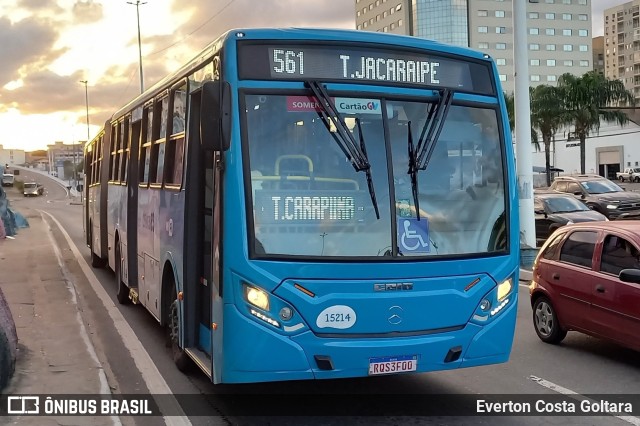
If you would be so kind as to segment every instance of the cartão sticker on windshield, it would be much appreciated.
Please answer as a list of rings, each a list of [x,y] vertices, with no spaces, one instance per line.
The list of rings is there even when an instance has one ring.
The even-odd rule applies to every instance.
[[[351,307],[344,305],[334,305],[323,310],[318,316],[316,322],[317,327],[320,328],[347,329],[356,324],[356,313]]]
[[[376,99],[350,98],[343,98],[339,97],[334,99],[336,108],[340,113],[353,114],[370,114],[381,115],[381,104],[380,100]]]

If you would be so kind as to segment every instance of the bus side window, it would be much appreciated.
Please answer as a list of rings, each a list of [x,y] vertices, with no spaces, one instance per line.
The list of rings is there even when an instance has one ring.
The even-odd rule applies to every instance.
[[[130,148],[129,129],[129,124],[130,120],[128,116],[124,121],[120,122],[121,152],[122,150],[121,158],[120,181],[125,183],[127,180],[127,173],[128,169]]]
[[[173,91],[171,101],[172,99],[171,111],[172,109],[171,135],[168,139],[165,154],[165,184],[178,185],[182,185],[183,159],[184,155],[186,108],[186,96],[187,86],[184,84]]]
[[[160,133],[158,138],[154,144],[154,149],[151,154],[155,156],[156,172],[154,178],[154,182],[158,184],[162,184],[163,180],[165,157],[167,126],[169,98],[165,96],[161,101],[160,122]]]
[[[109,181],[116,180],[117,176],[118,164],[118,140],[119,142],[118,133],[118,128],[117,124],[113,124],[111,129],[111,133],[110,154],[109,162],[110,166],[109,171]]]
[[[149,181],[149,177],[151,154],[151,144],[153,132],[153,104],[145,106],[145,111],[143,117],[143,133],[141,141],[142,145],[140,152],[139,163],[139,180],[141,184],[146,185]]]

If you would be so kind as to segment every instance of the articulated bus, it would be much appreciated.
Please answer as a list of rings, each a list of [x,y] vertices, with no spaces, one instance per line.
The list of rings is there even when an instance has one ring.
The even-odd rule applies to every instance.
[[[175,363],[182,370],[194,361],[216,384],[355,377],[407,372],[426,372],[507,362],[515,330],[519,265],[519,233],[515,165],[505,104],[494,60],[485,54],[416,38],[358,31],[295,29],[243,29],[226,32],[191,61],[115,112],[85,150],[87,174],[85,219],[92,266],[113,269],[118,302],[143,305],[169,333]]]

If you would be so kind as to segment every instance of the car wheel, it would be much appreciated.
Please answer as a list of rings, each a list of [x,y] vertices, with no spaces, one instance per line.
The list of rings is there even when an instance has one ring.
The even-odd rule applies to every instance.
[[[548,298],[544,296],[540,296],[535,302],[533,308],[533,321],[535,330],[539,338],[545,343],[556,344],[560,342],[565,338],[567,331],[563,330],[558,320],[558,317],[553,306]]]
[[[634,182],[639,183],[640,181],[640,177],[635,177],[634,180]]]

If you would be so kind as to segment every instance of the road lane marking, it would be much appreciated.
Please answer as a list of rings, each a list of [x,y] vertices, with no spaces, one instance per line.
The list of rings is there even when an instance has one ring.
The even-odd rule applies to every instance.
[[[172,392],[146,350],[125,319],[108,295],[98,279],[88,265],[69,235],[57,219],[48,212],[39,211],[46,214],[55,222],[62,233],[92,288],[103,304],[123,342],[129,351],[149,390],[150,394],[172,395]],[[166,411],[178,414],[171,416],[163,416],[166,426],[191,426],[190,421],[175,398],[169,398],[171,407],[165,407]]]
[[[97,370],[100,384],[100,393],[104,395],[111,394],[110,388],[103,368],[100,362],[94,347],[88,335],[78,308],[77,301],[77,292],[73,281],[69,276],[69,272],[64,263],[63,258],[58,246],[55,242],[49,223],[44,218],[43,212],[41,212],[41,216],[46,225],[47,233],[54,250],[59,266],[62,272],[65,283],[71,295],[72,303],[76,308],[76,319],[80,327],[80,333],[89,354],[94,363]],[[121,426],[122,424],[118,416],[109,416],[115,426]]]
[[[570,397],[579,401],[587,400],[591,402],[598,402],[572,390],[563,387],[554,383],[538,377],[531,375],[529,379],[544,387],[553,391]],[[612,416],[631,424],[635,426],[640,426],[640,418],[632,416],[615,415],[606,413],[600,413],[604,416]]]

